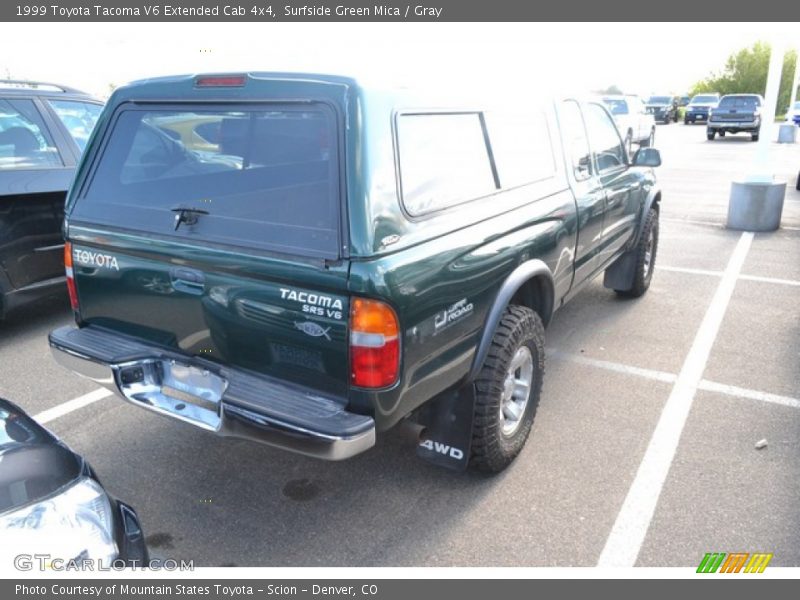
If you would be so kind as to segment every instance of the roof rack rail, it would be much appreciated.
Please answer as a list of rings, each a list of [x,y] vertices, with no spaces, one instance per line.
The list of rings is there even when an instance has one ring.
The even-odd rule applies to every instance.
[[[65,93],[79,93],[84,94],[81,91],[70,87],[57,84],[24,80],[6,79],[0,79],[0,88],[13,89],[25,89],[45,91],[53,91]]]

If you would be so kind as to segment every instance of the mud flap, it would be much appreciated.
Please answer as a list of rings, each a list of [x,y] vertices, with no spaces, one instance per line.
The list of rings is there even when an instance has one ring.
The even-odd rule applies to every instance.
[[[467,384],[456,390],[447,392],[428,403],[419,414],[418,421],[425,429],[417,449],[417,456],[438,466],[459,471],[465,470],[468,464],[470,455],[475,398],[474,384]]]
[[[633,251],[628,251],[623,254],[611,265],[605,270],[603,283],[606,288],[622,291],[627,291],[631,290],[634,284],[636,265],[636,253]]]

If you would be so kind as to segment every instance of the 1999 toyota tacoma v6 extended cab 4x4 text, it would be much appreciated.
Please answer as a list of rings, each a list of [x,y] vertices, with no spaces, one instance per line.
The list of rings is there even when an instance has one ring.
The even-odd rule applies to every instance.
[[[513,461],[528,437],[541,390],[544,367],[544,330],[555,310],[596,275],[605,271],[605,284],[625,296],[641,296],[650,285],[657,247],[660,192],[652,168],[661,164],[658,150],[645,147],[630,159],[613,120],[601,101],[560,100],[540,107],[529,101],[513,106],[366,87],[349,78],[319,75],[253,73],[170,77],[143,81],[115,90],[100,119],[68,197],[65,225],[68,285],[77,325],[52,331],[49,343],[61,364],[112,389],[128,402],[220,434],[252,439],[320,458],[343,459],[372,447],[377,434],[409,418],[424,427],[418,454],[441,465],[499,471]]]

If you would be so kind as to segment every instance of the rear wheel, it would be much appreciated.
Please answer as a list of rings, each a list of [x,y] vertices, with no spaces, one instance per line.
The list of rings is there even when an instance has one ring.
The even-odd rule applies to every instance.
[[[646,219],[640,238],[635,249],[636,259],[633,285],[630,290],[615,290],[617,294],[627,297],[640,297],[647,291],[651,282],[655,264],[658,245],[659,227],[658,212],[655,208],[651,208]]]
[[[521,451],[530,433],[539,400],[544,372],[544,329],[540,316],[529,308],[511,304],[506,309],[494,335],[488,355],[476,380],[476,392],[470,467],[481,471],[495,473],[504,470]]]
[[[711,130],[707,130],[707,140],[712,141],[715,139],[715,131]]]
[[[720,131],[719,134],[720,138],[725,137],[726,133],[725,131]]]
[[[755,132],[751,134],[751,140],[755,142],[759,140],[759,132]]]

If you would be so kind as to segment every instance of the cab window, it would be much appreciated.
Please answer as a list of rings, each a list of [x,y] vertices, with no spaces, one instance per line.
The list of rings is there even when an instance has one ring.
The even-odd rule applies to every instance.
[[[0,99],[0,170],[20,170],[63,166],[63,163],[38,110],[31,99]]]
[[[397,133],[402,200],[406,211],[413,216],[420,216],[457,205],[496,192],[498,187],[491,161],[480,113],[469,113],[401,114],[397,122]]]
[[[616,126],[609,114],[599,104],[591,103],[587,105],[586,116],[586,124],[597,167],[600,173],[626,166],[627,162],[625,149],[623,145]]]
[[[591,177],[592,173],[591,154],[582,115],[578,103],[572,100],[568,100],[562,103],[559,113],[561,129],[568,158],[571,163],[573,174],[577,181],[582,181]]]
[[[50,99],[49,103],[82,153],[84,151],[90,135],[102,110],[102,106],[94,103],[79,101]]]

